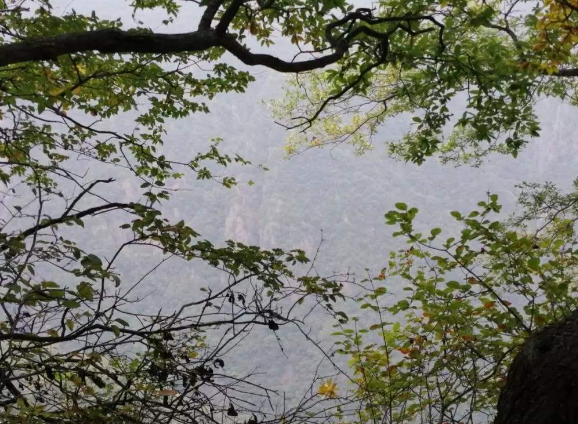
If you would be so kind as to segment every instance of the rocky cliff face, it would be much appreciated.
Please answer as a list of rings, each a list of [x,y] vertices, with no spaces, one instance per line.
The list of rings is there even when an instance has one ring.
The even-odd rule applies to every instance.
[[[501,394],[498,405],[498,414],[494,424],[544,424],[548,423],[569,424],[578,422],[578,404],[576,400],[578,393],[578,311],[562,322],[549,326],[528,339],[513,362],[508,375],[507,383]]]

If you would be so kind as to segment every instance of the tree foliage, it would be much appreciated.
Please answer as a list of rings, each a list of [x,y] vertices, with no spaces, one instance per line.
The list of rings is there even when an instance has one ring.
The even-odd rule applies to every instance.
[[[551,185],[524,185],[520,201],[523,210],[506,220],[498,218],[501,207],[496,195],[491,194],[471,212],[465,214],[455,211],[451,213],[461,231],[450,230],[446,237],[440,228],[419,231],[416,227],[418,210],[401,203],[385,215],[388,224],[399,227],[395,235],[407,238],[407,248],[392,253],[388,265],[376,276],[366,280],[368,293],[358,299],[361,310],[373,317],[373,322],[367,325],[367,318],[353,320],[355,325],[339,325],[337,351],[350,357],[354,381],[354,397],[361,402],[359,415],[352,422],[421,423],[441,423],[492,422],[496,412],[497,401],[512,362],[524,340],[548,324],[561,321],[575,311],[578,299],[576,222],[578,218],[577,193],[564,194]]]
[[[376,312],[378,319],[365,328],[359,319],[348,325],[345,313],[333,311],[333,303],[343,298],[341,276],[321,277],[301,250],[262,249],[233,241],[217,246],[183,221],[173,222],[161,207],[178,191],[176,181],[189,174],[229,188],[239,183],[225,172],[229,165],[251,166],[242,156],[223,154],[216,139],[206,151],[170,157],[164,144],[169,122],[209,111],[208,101],[222,93],[242,93],[255,78],[224,60],[232,55],[248,66],[261,65],[280,72],[300,73],[285,103],[276,106],[296,132],[288,147],[290,153],[306,147],[351,141],[361,152],[367,149],[380,124],[389,116],[411,112],[415,124],[403,140],[390,146],[396,156],[419,163],[436,153],[446,160],[475,161],[492,151],[516,154],[529,138],[540,134],[533,106],[540,97],[553,96],[575,102],[577,5],[574,0],[512,1],[381,1],[375,9],[356,8],[343,0],[208,0],[197,3],[200,16],[186,33],[172,31],[188,0],[133,0],[133,21],[70,9],[57,14],[50,0],[4,0],[0,2],[0,178],[5,187],[1,230],[0,419],[4,422],[169,422],[304,421],[465,422],[492,415],[505,373],[521,341],[547,323],[563,318],[576,307],[575,248],[576,195],[563,195],[552,186],[527,187],[522,198],[525,213],[506,222],[493,216],[501,209],[494,194],[467,215],[452,213],[463,231],[441,242],[441,229],[423,233],[415,229],[417,210],[402,203],[385,217],[409,242],[408,249],[393,255],[381,274],[367,281],[368,295],[360,298],[361,309]],[[228,371],[223,357],[258,325],[275,333],[287,324],[301,325],[300,307],[321,305],[339,321],[339,351],[351,357],[353,393],[346,395],[337,377],[314,382],[300,404],[276,417],[249,402],[247,396],[269,398],[269,389]],[[206,264],[216,275],[194,299],[185,299],[171,311],[141,311],[135,292],[165,262],[179,260]],[[115,249],[103,253],[78,235],[104,220],[119,226]],[[159,262],[144,270],[121,271],[129,253],[144,250],[158,252]],[[279,35],[296,46],[297,56],[286,60],[272,43]],[[142,11],[155,10],[166,32],[157,32],[138,19]],[[383,303],[396,280],[408,295],[393,305]],[[112,175],[130,179],[129,190],[120,191]],[[118,125],[117,117],[129,117],[135,124],[129,130]],[[457,117],[453,106],[463,97],[466,107]]]
[[[208,111],[207,101],[220,93],[243,92],[254,77],[219,60],[227,49],[250,62],[285,66],[272,56],[253,55],[243,44],[245,30],[264,45],[271,44],[270,22],[281,21],[285,36],[302,34],[304,26],[315,40],[326,21],[314,18],[316,12],[343,8],[343,3],[285,2],[281,4],[235,1],[211,1],[201,6],[202,16],[190,35],[155,34],[137,19],[143,9],[157,10],[167,28],[177,19],[183,2],[168,0],[132,1],[136,29],[121,19],[102,19],[98,13],[83,14],[69,8],[62,15],[49,0],[11,1],[0,1],[0,64],[0,146],[3,214],[0,241],[1,262],[0,383],[0,422],[46,422],[223,422],[240,414],[252,423],[266,419],[265,409],[248,402],[248,396],[270,398],[272,391],[253,382],[252,376],[230,373],[223,357],[259,325],[275,333],[287,324],[300,325],[300,305],[329,307],[342,295],[339,278],[321,278],[302,251],[267,250],[230,241],[219,247],[182,221],[172,221],[162,206],[178,191],[175,181],[189,175],[229,188],[238,183],[233,176],[223,175],[228,165],[250,166],[241,156],[224,154],[214,139],[207,151],[170,158],[163,146],[169,121]],[[137,292],[163,264],[182,260],[200,263],[213,270],[212,277],[198,293],[167,310],[142,310]],[[115,246],[103,252],[104,239],[91,243],[89,236],[104,222],[119,227],[113,239]],[[158,262],[143,270],[131,262],[148,250]],[[114,118],[122,116],[135,122],[127,130]],[[128,183],[129,190],[123,190],[114,177]],[[292,62],[284,71],[294,71]]]
[[[445,162],[469,163],[478,164],[489,153],[496,152],[516,155],[529,140],[540,135],[540,126],[534,113],[538,99],[551,96],[576,104],[576,60],[578,8],[574,1],[552,0],[534,2],[514,0],[494,1],[435,1],[431,0],[399,1],[379,1],[372,13],[380,31],[388,34],[386,39],[387,53],[378,65],[371,50],[363,47],[350,61],[344,60],[342,66],[313,72],[290,78],[287,98],[274,104],[274,109],[286,126],[293,130],[286,147],[290,155],[311,147],[348,143],[360,154],[370,149],[375,140],[386,140],[394,157],[420,164],[429,156],[437,155]],[[382,123],[397,115],[412,115],[413,123],[403,138],[394,140],[378,132]]]

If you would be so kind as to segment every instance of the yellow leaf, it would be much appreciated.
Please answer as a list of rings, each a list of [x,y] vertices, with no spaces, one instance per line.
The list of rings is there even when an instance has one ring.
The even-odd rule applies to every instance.
[[[332,379],[328,379],[327,381],[320,386],[318,390],[318,394],[329,398],[336,398],[337,396],[337,387],[336,383],[333,382]]]
[[[76,64],[76,68],[81,75],[85,75],[86,73],[86,67],[84,65],[80,64]]]
[[[558,71],[558,67],[556,65],[550,64],[549,64],[546,69],[546,72],[549,74],[553,74]]]
[[[545,20],[541,19],[543,20],[538,20],[538,22],[536,24],[536,29],[539,30],[544,30],[546,25]]]
[[[113,95],[108,99],[107,104],[110,106],[117,106],[120,102],[119,98]]]
[[[49,90],[49,94],[53,96],[58,96],[65,92],[66,91],[66,87],[56,87]]]
[[[165,389],[155,392],[155,395],[160,396],[175,396],[179,394],[179,392],[173,389]]]

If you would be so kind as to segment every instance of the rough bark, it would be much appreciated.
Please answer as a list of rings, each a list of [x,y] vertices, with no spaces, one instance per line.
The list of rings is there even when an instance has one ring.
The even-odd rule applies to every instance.
[[[565,320],[550,326],[530,337],[514,360],[510,369],[506,385],[501,393],[498,404],[498,416],[493,424],[578,424],[578,310]]]

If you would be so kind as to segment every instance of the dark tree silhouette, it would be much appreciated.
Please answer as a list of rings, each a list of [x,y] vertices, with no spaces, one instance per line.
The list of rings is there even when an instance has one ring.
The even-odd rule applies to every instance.
[[[494,424],[570,424],[578,422],[578,310],[566,319],[547,327],[529,338],[525,343],[513,362],[508,375],[507,383],[501,394],[498,405],[498,415]]]

